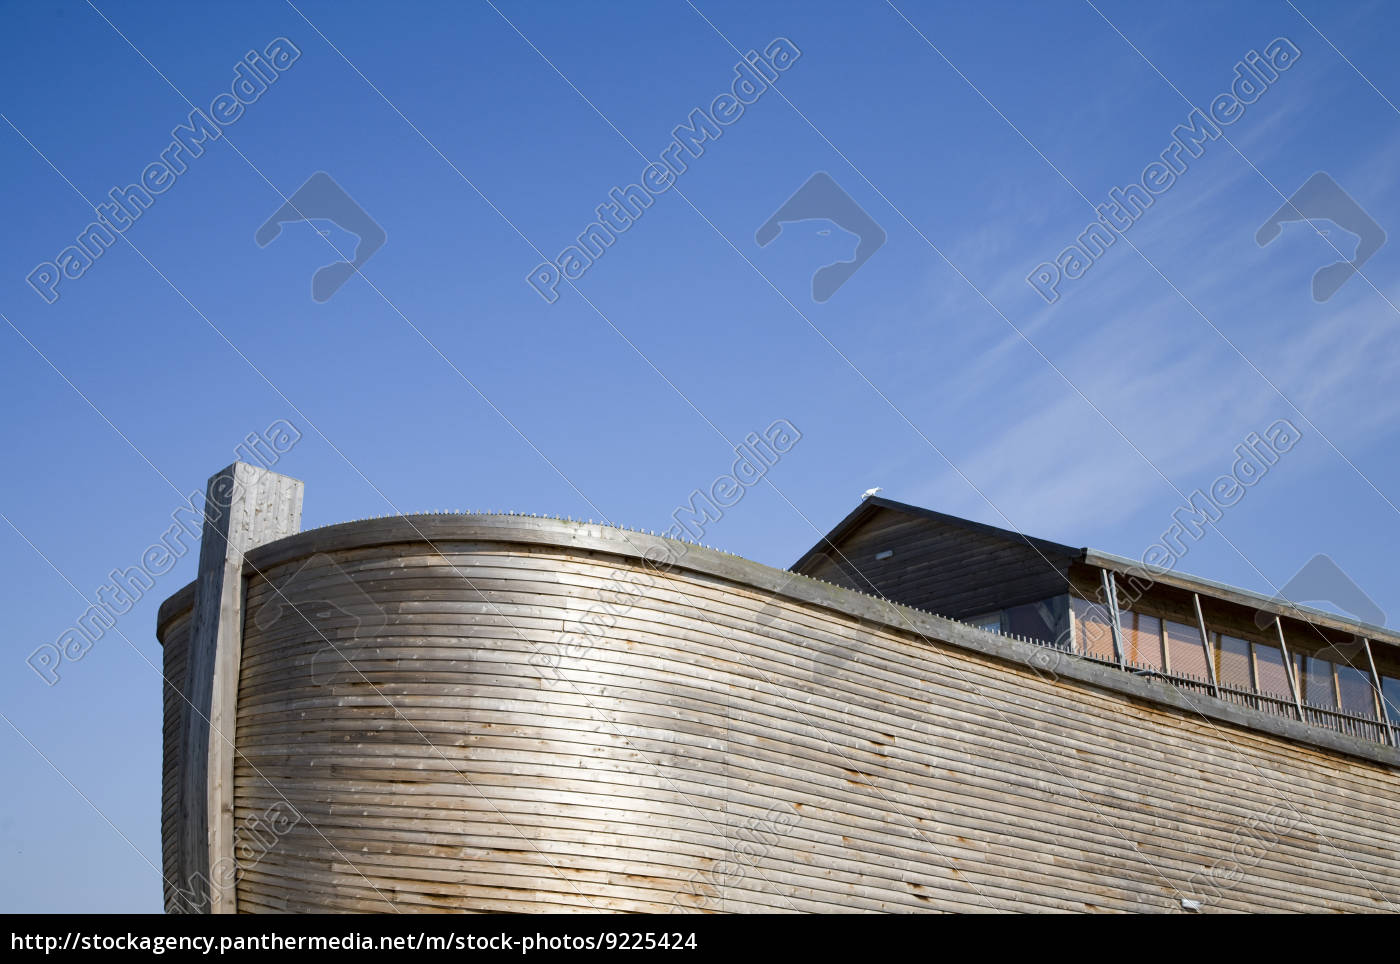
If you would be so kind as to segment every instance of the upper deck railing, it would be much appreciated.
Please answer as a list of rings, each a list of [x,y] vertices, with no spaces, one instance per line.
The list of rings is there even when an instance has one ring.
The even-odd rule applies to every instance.
[[[1356,738],[1383,745],[1400,746],[1400,723],[1389,723],[1383,719],[1301,701],[1295,702],[1291,696],[1270,693],[1254,689],[1215,683],[1208,679],[1180,672],[1168,672],[1154,665],[1108,659],[1090,653],[1076,652],[1062,642],[1054,642],[1013,634],[1001,634],[1056,651],[1071,657],[1136,675],[1154,678],[1191,693],[1216,697],[1235,704],[1269,714],[1297,720]]]

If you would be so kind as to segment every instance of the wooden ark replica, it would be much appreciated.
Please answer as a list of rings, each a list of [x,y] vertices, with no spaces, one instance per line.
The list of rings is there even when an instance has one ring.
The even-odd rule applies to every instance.
[[[168,911],[766,911],[1386,911],[1400,906],[1400,636],[1383,629],[1212,583],[878,499],[868,499],[788,572],[673,539],[601,525],[515,515],[420,515],[360,521],[299,533],[302,483],[240,462],[211,479],[197,580],[162,605],[157,633],[164,647],[163,857]]]

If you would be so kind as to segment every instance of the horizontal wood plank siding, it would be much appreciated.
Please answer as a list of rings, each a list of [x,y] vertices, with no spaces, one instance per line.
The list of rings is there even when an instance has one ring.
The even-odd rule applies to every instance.
[[[836,540],[836,544],[803,564],[798,571],[839,585],[954,618],[965,618],[1023,603],[1040,601],[1065,592],[1070,557],[1043,546],[881,507]],[[878,559],[878,554],[892,550],[890,558]]]
[[[269,546],[248,581],[236,735],[235,825],[244,828],[272,810],[294,808],[300,819],[263,848],[241,850],[237,903],[243,911],[978,911],[1179,911],[1182,898],[1203,899],[1207,910],[1390,910],[1400,906],[1400,773],[1394,768],[1128,696],[911,631],[912,622],[858,617],[847,593],[824,605],[774,589],[793,577],[768,569],[762,583],[726,576],[726,556],[689,546],[690,562],[660,574],[638,561],[630,546],[662,541],[567,523],[541,524],[546,544],[502,536],[385,542],[388,521],[324,537],[325,551],[280,559]],[[171,620],[163,633],[169,668],[183,631]],[[930,558],[967,565],[930,539]]]

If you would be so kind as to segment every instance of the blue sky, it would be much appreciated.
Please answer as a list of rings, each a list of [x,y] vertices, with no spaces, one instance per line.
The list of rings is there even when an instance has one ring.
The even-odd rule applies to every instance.
[[[789,565],[876,484],[890,497],[1136,558],[1168,528],[1184,497],[1230,471],[1244,438],[1286,417],[1302,431],[1299,443],[1191,548],[1180,569],[1270,593],[1317,553],[1329,554],[1388,614],[1400,614],[1391,548],[1400,534],[1395,424],[1400,413],[1400,245],[1387,244],[1326,303],[1312,300],[1309,278],[1355,239],[1298,222],[1262,248],[1254,233],[1309,176],[1324,170],[1383,227],[1400,232],[1398,13],[1387,3],[977,3],[518,3],[175,5],[102,2],[5,3],[0,136],[9,226],[0,238],[5,471],[0,496],[6,659],[0,704],[15,728],[0,727],[0,761],[12,782],[0,805],[0,906],[13,911],[158,911],[160,684],[155,609],[194,575],[191,552],[51,687],[23,661],[70,626],[114,569],[137,565],[186,495],[234,458],[240,440],[286,418],[303,436],[275,467],[306,482],[304,527],[402,511],[509,510],[589,517],[655,530],[732,464],[731,443],[784,417],[802,432],[801,442],[705,534],[705,542],[772,565]],[[553,305],[525,282],[535,265],[574,241],[612,189],[633,182],[693,111],[729,89],[740,54],[786,37],[802,54]],[[1301,54],[1134,224],[1087,273],[1048,305],[1024,279],[1079,235],[1111,190],[1139,180],[1192,109],[1231,89],[1237,61],[1285,37]],[[229,89],[240,57],[281,37],[301,54],[79,279],[62,281],[51,305],[25,281],[93,221],[88,203],[138,179],[190,113]],[[255,231],[315,171],[327,171],[388,233],[388,242],[326,303],[311,300],[311,275],[354,238],[296,223],[263,248]],[[816,171],[825,171],[886,230],[886,243],[825,303],[811,299],[812,272],[854,250],[852,237],[803,221],[760,248],[754,231]]]

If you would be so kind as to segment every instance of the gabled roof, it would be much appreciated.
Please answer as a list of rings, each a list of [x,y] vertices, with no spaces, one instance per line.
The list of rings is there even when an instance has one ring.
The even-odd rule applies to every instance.
[[[1082,548],[1075,548],[1013,531],[881,497],[873,496],[864,500],[791,567],[795,571],[802,571],[803,567],[824,555],[829,548],[883,509],[890,510],[948,525],[965,529],[1020,544],[1027,544],[1046,554],[1075,558],[1081,557],[1087,550]]]

